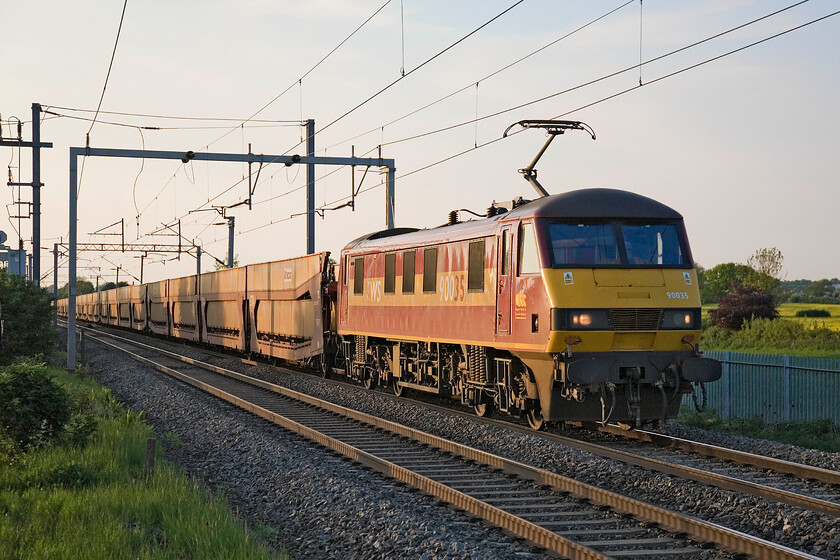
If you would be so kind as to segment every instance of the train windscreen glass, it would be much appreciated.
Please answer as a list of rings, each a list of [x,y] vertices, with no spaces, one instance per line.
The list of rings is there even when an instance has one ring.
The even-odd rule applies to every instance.
[[[682,246],[676,224],[647,224],[643,225],[629,224],[623,224],[620,228],[624,239],[628,263],[632,265],[657,265],[661,266],[676,265],[686,265],[686,258]]]
[[[585,224],[549,223],[548,228],[553,257],[552,263],[554,267],[572,266],[615,265],[620,264],[614,227],[611,223],[601,224]]]
[[[556,223],[549,223],[547,229],[551,248],[552,266],[556,268],[569,267],[653,267],[684,266],[688,264],[687,254],[677,223],[614,222],[610,223]]]

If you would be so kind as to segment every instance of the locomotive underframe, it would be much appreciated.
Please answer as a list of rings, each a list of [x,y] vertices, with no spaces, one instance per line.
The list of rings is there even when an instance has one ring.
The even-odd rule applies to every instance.
[[[702,369],[708,364],[694,352],[634,352],[578,353],[571,357],[560,354],[510,352],[489,347],[424,341],[398,340],[355,335],[342,337],[341,351],[345,375],[369,388],[376,386],[390,387],[398,396],[406,389],[431,393],[456,399],[482,416],[489,407],[514,417],[527,416],[532,425],[538,426],[544,421],[616,422],[639,425],[677,416],[683,395],[693,391],[692,383],[683,376],[685,365],[690,363]],[[704,370],[710,381],[716,377],[713,370]],[[576,377],[590,382],[575,382]]]

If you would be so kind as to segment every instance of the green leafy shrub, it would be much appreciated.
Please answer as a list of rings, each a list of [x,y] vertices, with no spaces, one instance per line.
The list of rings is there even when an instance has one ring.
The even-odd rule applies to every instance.
[[[780,316],[775,306],[774,298],[771,294],[763,292],[756,288],[735,285],[734,292],[719,299],[717,309],[710,310],[709,315],[717,327],[731,329],[739,329],[745,321],[754,318],[774,319]]]
[[[840,353],[840,332],[818,327],[809,328],[800,321],[788,319],[752,319],[744,322],[741,329],[735,331],[714,326],[704,329],[701,339],[703,348],[711,350],[740,350],[760,352],[790,354],[793,350],[805,352]]]
[[[27,362],[19,362],[0,371],[0,402],[4,404],[0,409],[0,431],[22,448],[36,446],[56,438],[71,415],[71,401],[66,392],[49,378],[45,364]]]
[[[55,333],[52,324],[52,310],[49,297],[46,290],[20,276],[11,274],[5,269],[0,269],[0,311],[4,325],[3,341],[0,347],[0,364],[8,364],[21,357],[32,357],[40,355],[48,355],[54,347]]]
[[[797,317],[805,317],[809,318],[822,317],[831,317],[831,312],[827,309],[802,309],[797,311],[795,315]]]
[[[81,447],[86,444],[97,428],[97,421],[95,415],[88,413],[77,413],[72,415],[64,427],[62,437],[62,441],[73,446]]]

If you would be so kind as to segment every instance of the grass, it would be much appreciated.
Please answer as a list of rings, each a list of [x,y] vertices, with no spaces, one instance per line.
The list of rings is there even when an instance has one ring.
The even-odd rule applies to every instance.
[[[826,328],[840,333],[840,304],[819,304],[797,303],[785,303],[778,306],[780,317],[787,318],[801,322],[808,328]],[[827,310],[831,313],[831,317],[819,318],[795,317],[796,312],[804,309],[823,309]]]
[[[743,419],[737,418],[723,419],[713,410],[707,410],[703,412],[697,412],[686,406],[682,406],[676,422],[686,425],[736,435],[769,440],[814,449],[830,452],[840,452],[840,428],[829,419],[823,419],[807,422],[784,422],[773,424],[764,424],[761,419]]]
[[[777,308],[781,318],[793,320],[801,323],[807,328],[826,328],[840,333],[840,304],[793,303],[782,303]],[[796,312],[804,309],[823,309],[827,310],[831,313],[831,317],[819,318],[796,317]],[[702,306],[701,312],[703,320],[707,322],[710,321],[709,310],[717,308],[717,304],[707,304]]]
[[[55,371],[57,380],[76,398],[88,399],[88,404],[96,410],[97,430],[85,446],[53,445],[23,452],[0,449],[0,558],[12,560],[35,559],[140,559],[147,560],[192,558],[211,559],[265,559],[288,558],[269,550],[261,541],[261,535],[269,532],[258,527],[253,534],[230,511],[223,496],[213,496],[164,460],[158,446],[154,476],[148,482],[145,477],[145,439],[154,435],[143,415],[124,410],[107,392],[92,382]]]
[[[776,320],[757,319],[747,322],[739,331],[729,331],[714,327],[708,317],[708,311],[717,305],[704,305],[702,311],[705,328],[701,337],[701,348],[705,350],[728,350],[748,353],[765,354],[785,354],[797,356],[836,359],[840,359],[840,305],[832,304],[794,304],[786,303],[779,306],[780,318]],[[796,312],[801,309],[828,309],[832,317],[822,318],[811,318],[795,317]]]

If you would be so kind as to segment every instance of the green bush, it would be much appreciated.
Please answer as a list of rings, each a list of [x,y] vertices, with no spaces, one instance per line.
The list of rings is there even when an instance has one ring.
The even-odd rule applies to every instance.
[[[0,269],[0,315],[4,323],[3,341],[0,345],[0,364],[8,364],[22,357],[32,357],[40,355],[48,355],[53,349],[56,334],[52,325],[52,310],[49,297],[46,290],[39,287],[20,276],[9,274],[6,269]]]
[[[49,376],[45,365],[29,362],[19,362],[0,371],[0,402],[4,404],[0,409],[0,432],[22,448],[40,445],[56,438],[71,415],[72,402],[65,391],[53,382]]]
[[[822,317],[831,317],[831,312],[827,309],[803,309],[796,312],[795,317],[805,317],[809,318]]]

